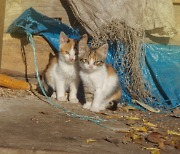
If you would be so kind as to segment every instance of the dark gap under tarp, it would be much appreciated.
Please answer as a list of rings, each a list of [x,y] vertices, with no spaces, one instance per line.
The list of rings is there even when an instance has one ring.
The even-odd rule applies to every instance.
[[[145,80],[150,86],[150,90],[153,95],[158,97],[158,101],[152,102],[147,101],[143,102],[154,108],[157,108],[163,111],[169,111],[174,108],[180,106],[180,46],[167,45],[151,44],[143,44],[145,57],[140,61],[144,64],[141,67],[142,74]],[[45,38],[48,42],[55,52],[59,52],[59,35],[61,31],[64,31],[69,37],[74,39],[79,40],[81,37],[78,31],[55,19],[50,18],[38,12],[32,8],[29,8],[12,23],[9,27],[7,31],[9,33],[14,37],[22,35],[26,35],[27,32],[33,35],[39,35]],[[121,101],[129,105],[132,105],[138,108],[141,108],[131,102],[131,97],[126,90],[126,86],[123,83],[123,73],[119,74],[123,92],[123,97]],[[110,46],[108,53],[107,59],[107,63],[114,64],[114,50],[115,52],[114,46]]]

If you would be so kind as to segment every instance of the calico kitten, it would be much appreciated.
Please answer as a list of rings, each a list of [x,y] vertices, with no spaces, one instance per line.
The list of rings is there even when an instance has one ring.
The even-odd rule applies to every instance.
[[[78,103],[79,101],[77,98],[77,91],[79,84],[79,74],[77,62],[77,52],[75,48],[75,40],[68,38],[64,32],[60,32],[60,52],[56,55],[51,58],[48,65],[47,66],[42,77],[42,82],[44,86],[46,92],[48,96],[51,96],[55,91],[57,100],[62,101],[67,101],[67,98],[65,94],[69,89],[69,101],[73,103]]]
[[[80,41],[78,46],[79,54],[79,55],[80,77],[82,79],[83,83],[84,86],[93,93],[93,101],[91,102],[86,102],[83,106],[83,108],[90,109],[91,111],[98,112],[101,110],[105,110],[111,102],[115,101],[119,101],[121,97],[121,88],[119,82],[118,77],[115,71],[111,65],[105,64],[105,61],[108,49],[108,44],[104,44],[104,45],[96,49],[89,48],[87,45],[87,36],[86,33]]]

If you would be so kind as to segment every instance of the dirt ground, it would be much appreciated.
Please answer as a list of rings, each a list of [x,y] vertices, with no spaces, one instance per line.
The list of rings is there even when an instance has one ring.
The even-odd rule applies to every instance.
[[[82,115],[93,117],[96,119],[100,118],[106,121],[101,122],[102,126],[87,120],[80,120],[79,118],[75,118],[65,113],[60,108],[55,108],[37,97],[31,91],[16,90],[12,90],[4,88],[0,88],[0,154],[17,154],[22,153],[33,154],[62,153],[76,153],[89,154],[87,153],[104,154],[108,153],[115,154],[144,154],[148,153],[157,154],[161,153],[164,154],[176,154],[180,153],[180,133],[179,110],[175,110],[174,113],[164,114],[157,114],[144,111],[140,111],[128,106],[121,106],[115,111],[107,111],[100,113],[93,113],[82,108],[81,104],[71,104],[67,102],[61,103],[56,102],[70,111]]]

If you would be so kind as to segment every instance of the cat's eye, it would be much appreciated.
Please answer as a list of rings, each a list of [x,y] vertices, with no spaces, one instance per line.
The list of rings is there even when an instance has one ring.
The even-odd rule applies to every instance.
[[[100,65],[104,62],[100,61],[95,61],[94,64],[96,65]]]
[[[84,59],[79,60],[84,63],[88,63],[88,60],[84,58]]]

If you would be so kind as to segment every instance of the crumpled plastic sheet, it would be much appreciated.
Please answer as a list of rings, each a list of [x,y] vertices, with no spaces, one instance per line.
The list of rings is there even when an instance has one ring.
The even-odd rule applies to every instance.
[[[165,45],[151,44],[144,44],[143,46],[144,50],[142,51],[146,55],[141,60],[141,68],[142,74],[145,80],[150,86],[150,90],[154,96],[155,96],[159,99],[153,103],[152,103],[147,100],[145,103],[155,108],[158,108],[164,111],[170,110],[180,105],[180,46]],[[7,31],[9,33],[13,36],[26,35],[27,32],[35,35],[39,35],[44,37],[55,50],[53,51],[58,52],[59,50],[59,35],[62,30],[71,38],[79,40],[81,37],[77,30],[75,30],[63,23],[55,19],[50,18],[38,12],[32,8],[29,8],[12,23],[9,27]],[[120,80],[123,91],[123,96],[121,102],[126,102],[126,104],[132,105],[140,109],[140,107],[132,103],[131,98],[126,89],[126,87],[123,82],[123,78],[124,76],[123,72],[120,72],[119,75]],[[110,45],[106,62],[112,64],[116,70],[120,69],[114,65],[114,60],[116,48],[116,45]],[[119,55],[118,63],[121,63],[121,58],[124,52],[120,52]]]
[[[25,35],[27,31],[28,32],[34,35],[38,35],[42,36],[52,45],[53,49],[55,49],[56,52],[59,52],[59,35],[61,31],[64,31],[69,38],[76,39],[76,40],[81,38],[80,33],[79,35],[78,30],[75,30],[63,23],[55,19],[51,18],[48,17],[38,12],[34,9],[31,7],[23,12],[9,27],[7,31],[7,32],[16,37],[18,34],[18,38],[21,35]]]
[[[180,46],[172,45],[149,44],[143,44],[142,46],[143,50],[141,51],[144,56],[142,56],[142,58],[140,62],[140,66],[145,83],[148,84],[154,100],[153,103],[146,99],[145,103],[156,109],[160,109],[163,111],[167,111],[175,108],[179,106],[180,106]],[[133,104],[131,100],[131,96],[129,95],[125,85],[123,83],[125,75],[123,72],[119,71],[119,76],[123,91],[123,97],[122,102],[127,102],[127,104],[135,106],[138,108],[135,104]],[[117,63],[118,63],[118,67],[119,66],[121,62],[121,58],[120,57],[115,64],[114,56],[115,58],[116,45],[112,45],[109,49],[109,51],[108,56],[106,61],[112,65],[113,64],[117,71],[119,68],[116,67],[116,63]],[[119,56],[122,57],[124,52],[125,51],[119,51]],[[123,44],[122,47],[120,48],[123,48]]]
[[[168,108],[166,109],[174,108],[178,106],[180,106],[180,46],[170,45],[149,44],[145,44],[145,65],[142,69],[143,77],[144,75],[145,80],[147,80],[151,86],[152,87],[151,92],[159,97],[159,101],[156,103],[151,105],[154,106],[159,106],[159,108]]]

